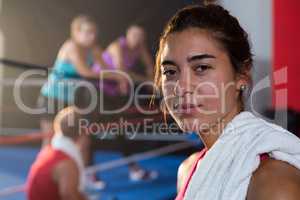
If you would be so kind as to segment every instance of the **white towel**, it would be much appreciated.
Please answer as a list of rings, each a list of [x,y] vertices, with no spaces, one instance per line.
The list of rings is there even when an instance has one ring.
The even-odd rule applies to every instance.
[[[260,154],[268,153],[270,157],[287,162],[300,170],[300,141],[296,136],[284,129],[276,125],[269,123],[262,119],[255,116],[250,112],[245,111],[236,116],[231,122],[227,124],[221,135],[216,142],[206,153],[199,166],[195,172],[187,189],[184,200],[245,200],[252,173],[258,168],[260,161]]]
[[[82,156],[80,151],[78,147],[73,141],[73,140],[67,137],[63,136],[63,134],[59,133],[57,135],[57,132],[51,141],[51,145],[53,148],[54,149],[59,150],[63,152],[75,161],[77,165],[79,172],[79,183],[78,187],[79,191],[83,192],[84,190],[85,181],[84,170],[84,164]]]

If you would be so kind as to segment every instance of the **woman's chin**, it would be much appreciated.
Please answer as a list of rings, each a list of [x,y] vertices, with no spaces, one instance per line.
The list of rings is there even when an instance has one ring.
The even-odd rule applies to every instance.
[[[175,121],[178,123],[178,124],[180,128],[183,132],[199,132],[200,128],[201,130],[202,123],[200,123],[199,119],[196,119],[187,118],[183,119],[179,119]]]

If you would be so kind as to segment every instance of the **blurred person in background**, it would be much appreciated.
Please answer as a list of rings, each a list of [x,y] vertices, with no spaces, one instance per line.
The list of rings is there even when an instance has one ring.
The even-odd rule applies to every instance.
[[[154,62],[152,57],[147,47],[146,42],[146,35],[145,31],[142,26],[136,25],[131,25],[126,31],[125,35],[118,38],[109,44],[108,46],[102,54],[102,58],[105,64],[103,65],[97,63],[93,66],[93,70],[98,73],[103,69],[119,70],[128,74],[134,83],[142,83],[145,81],[151,81],[153,78],[153,70]],[[102,86],[105,92],[110,95],[115,95],[119,92],[113,86],[106,84],[108,85]],[[144,68],[141,73],[136,72],[134,69],[137,65],[139,60],[144,64]]]
[[[28,176],[26,192],[28,200],[87,200],[83,193],[84,187],[84,164],[78,143],[81,136],[79,124],[80,122],[81,116],[75,107],[67,107],[60,111],[55,118],[54,123],[54,136],[51,141],[51,143],[45,146],[38,155],[31,168]]]
[[[70,29],[70,38],[64,42],[59,51],[53,68],[48,77],[48,81],[42,86],[40,95],[38,101],[38,107],[47,109],[45,115],[41,116],[41,128],[43,133],[51,133],[53,129],[52,124],[53,118],[58,111],[63,108],[71,105],[75,103],[82,104],[79,92],[77,92],[76,84],[71,81],[75,79],[93,79],[98,80],[100,77],[100,72],[98,73],[92,70],[92,65],[96,63],[102,64],[105,69],[105,65],[102,59],[102,48],[97,43],[97,37],[98,29],[96,23],[91,17],[84,15],[79,15],[73,19]],[[105,78],[120,82],[122,78],[113,74],[105,73]],[[46,145],[49,141],[50,137],[45,137],[44,142]],[[79,97],[76,98],[77,93]]]
[[[84,15],[79,15],[73,19],[70,29],[70,38],[64,42],[59,51],[53,68],[48,77],[48,81],[42,86],[40,95],[38,101],[38,107],[47,110],[43,115],[42,113],[40,124],[42,132],[45,133],[43,144],[43,146],[47,145],[51,139],[53,131],[52,121],[57,112],[58,112],[65,107],[75,105],[80,108],[85,108],[90,105],[91,95],[95,95],[84,87],[78,87],[78,81],[87,79],[92,81],[95,80],[99,81],[100,77],[106,80],[113,80],[119,86],[116,90],[123,91],[121,86],[124,82],[124,78],[113,73],[106,73],[96,72],[91,69],[94,64],[101,64],[105,69],[106,65],[102,58],[102,48],[97,43],[97,39],[98,29],[95,21],[91,17]],[[85,163],[86,166],[90,164],[91,157],[90,149],[85,147],[90,146],[90,140],[89,136],[79,138],[80,140],[81,148]],[[101,188],[105,185],[99,180],[97,185]],[[92,117],[92,111],[89,116]],[[97,182],[93,180],[92,182]]]
[[[144,82],[153,80],[153,72],[154,62],[152,57],[147,47],[146,42],[146,33],[144,29],[139,25],[134,24],[128,27],[125,35],[119,37],[108,45],[108,46],[102,54],[102,58],[104,62],[104,65],[97,63],[93,66],[93,70],[97,73],[99,73],[104,69],[116,70],[119,71],[124,72],[130,77],[133,82],[135,87]],[[129,179],[133,181],[137,181],[153,179],[157,177],[157,172],[143,169],[135,162],[131,162],[129,165]],[[115,83],[107,81],[102,85],[100,85],[100,89],[108,96],[120,96],[120,92],[118,91],[118,87]],[[125,157],[129,156],[133,153],[131,149],[126,146],[124,133],[120,133],[117,138],[118,143],[121,148],[121,151]],[[144,94],[149,93],[152,88],[145,86],[139,91]],[[137,72],[135,68],[138,64],[138,61],[142,61],[144,65],[143,69],[139,68],[139,72]],[[123,88],[125,94],[129,94],[129,90],[134,88]],[[126,96],[125,99],[118,98],[119,103],[122,104],[123,100],[126,101]],[[128,82],[126,86],[129,86]],[[111,102],[114,100],[112,98]]]

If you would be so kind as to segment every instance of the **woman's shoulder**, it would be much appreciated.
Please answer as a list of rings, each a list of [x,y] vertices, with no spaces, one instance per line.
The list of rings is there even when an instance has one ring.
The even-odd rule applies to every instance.
[[[191,155],[183,161],[180,165],[178,169],[177,187],[178,191],[179,191],[185,182],[191,172],[191,171],[193,167],[199,160],[199,156],[200,156],[207,150],[203,149],[202,151],[196,152]]]
[[[65,60],[67,60],[70,54],[74,53],[78,53],[79,51],[78,47],[76,45],[72,40],[69,39],[65,41],[62,45],[58,53],[57,58]]]
[[[270,159],[263,160],[260,164],[257,170],[253,173],[248,189],[247,200],[258,200],[262,199],[267,200],[279,200],[283,199],[288,200],[294,200],[299,199],[300,193],[300,170],[287,163],[282,161],[269,158]]]
[[[113,41],[105,48],[107,49],[103,50],[107,52],[111,55],[119,54],[122,50],[122,49],[118,41],[118,39]]]
[[[200,152],[195,152],[197,153],[194,153],[184,160],[180,165],[178,171],[178,173],[182,174],[187,175],[187,174],[191,169],[193,165],[197,160],[198,156]]]
[[[206,149],[205,148],[200,151],[194,153],[187,158],[181,163],[179,167],[179,171],[185,172],[184,173],[184,174],[188,173],[196,162],[197,162],[202,158],[206,151]]]

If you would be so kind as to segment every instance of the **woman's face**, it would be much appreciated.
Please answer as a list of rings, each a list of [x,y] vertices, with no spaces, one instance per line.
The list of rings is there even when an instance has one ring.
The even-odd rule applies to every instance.
[[[129,46],[134,49],[135,48],[137,48],[144,42],[145,38],[145,34],[143,29],[137,26],[132,26],[134,27],[130,27],[128,31],[127,30],[126,38]]]
[[[198,132],[206,130],[225,118],[228,113],[239,105],[239,90],[242,80],[236,80],[236,76],[232,65],[226,52],[216,40],[210,37],[209,33],[197,28],[192,28],[179,32],[173,33],[168,36],[165,44],[162,48],[161,57],[161,76],[163,93],[166,106],[169,112],[179,125],[183,131],[190,132]]]
[[[97,31],[95,25],[88,23],[82,23],[84,24],[80,25],[79,29],[76,30],[74,35],[75,37],[75,41],[82,46],[87,48],[91,47],[95,44],[97,35]]]

